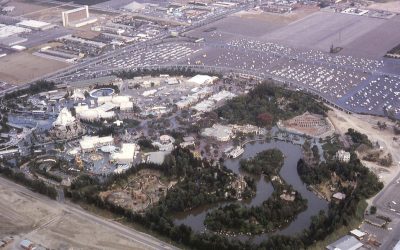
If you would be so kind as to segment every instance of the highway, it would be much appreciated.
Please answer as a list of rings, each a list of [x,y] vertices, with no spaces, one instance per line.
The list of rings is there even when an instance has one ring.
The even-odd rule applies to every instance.
[[[156,238],[152,236],[138,231],[134,229],[121,224],[111,220],[106,219],[90,213],[84,210],[78,206],[69,202],[63,203],[58,202],[50,199],[40,194],[32,192],[23,186],[17,184],[2,177],[0,177],[0,185],[1,185],[16,192],[18,192],[28,196],[42,203],[46,204],[55,208],[59,208],[61,213],[66,213],[72,214],[81,218],[97,224],[102,225],[127,238],[131,240],[139,243],[151,249],[179,249],[175,247]],[[41,225],[40,228],[47,227],[45,226],[51,224],[52,221],[48,221]]]

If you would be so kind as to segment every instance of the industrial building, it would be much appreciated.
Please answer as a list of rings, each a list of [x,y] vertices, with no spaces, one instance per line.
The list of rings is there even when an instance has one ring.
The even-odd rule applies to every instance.
[[[102,137],[96,136],[83,136],[79,143],[80,143],[81,150],[84,152],[88,152],[93,151],[100,147],[107,145],[112,145],[114,142],[114,140],[112,136],[106,136]]]
[[[66,27],[79,27],[96,22],[97,18],[89,16],[89,10],[87,5],[84,6],[76,9],[75,9],[62,12],[62,16],[63,26]]]
[[[208,137],[212,137],[216,139],[218,141],[225,142],[230,140],[233,136],[234,135],[231,127],[218,124],[214,124],[211,128],[205,128],[201,134],[204,136]]]
[[[363,245],[361,242],[354,237],[352,236],[347,235],[332,243],[325,248],[328,250],[355,250],[360,249]]]
[[[134,159],[137,152],[138,147],[136,144],[132,143],[123,143],[121,148],[120,151],[115,152],[111,154],[111,161],[116,163],[119,164],[132,164]]]
[[[217,79],[218,81],[218,77],[214,76],[202,75],[197,75],[191,78],[186,82],[199,85],[213,84]]]
[[[114,105],[123,111],[128,111],[133,109],[133,103],[134,102],[130,101],[130,96],[119,96],[115,95],[117,96],[99,96],[97,99],[98,106],[99,105],[106,104],[110,104]]]
[[[90,107],[86,104],[78,104],[75,108],[77,118],[88,121],[96,121],[102,119],[109,119],[114,118],[116,114],[115,113],[112,109],[116,108],[117,106],[111,103],[107,103],[100,106],[93,108],[88,108]]]
[[[33,20],[24,20],[20,22],[15,25],[17,26],[30,29],[32,30],[36,30],[41,31],[47,30],[52,28],[56,26],[55,25],[45,22]]]

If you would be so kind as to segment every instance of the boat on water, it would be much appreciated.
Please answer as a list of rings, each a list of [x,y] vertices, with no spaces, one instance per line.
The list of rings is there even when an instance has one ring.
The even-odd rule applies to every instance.
[[[229,154],[229,157],[233,158],[237,158],[238,157],[244,153],[244,149],[245,148],[238,146],[232,150]]]

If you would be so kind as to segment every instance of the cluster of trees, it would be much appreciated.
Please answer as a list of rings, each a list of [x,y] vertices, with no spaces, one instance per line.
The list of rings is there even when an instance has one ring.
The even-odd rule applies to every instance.
[[[170,69],[165,68],[161,68],[159,69],[145,69],[127,70],[123,70],[115,73],[116,76],[125,79],[131,79],[135,77],[144,76],[150,75],[154,77],[158,76],[161,74],[167,74],[173,76],[178,76],[191,77],[196,75],[200,73],[199,72],[190,68],[174,68],[176,69],[168,68]],[[218,76],[218,77],[222,78],[222,74],[214,72],[209,72],[210,75]],[[204,72],[201,73],[204,74]]]
[[[259,175],[264,174],[270,179],[274,175],[278,175],[280,170],[283,165],[284,161],[284,157],[281,151],[277,149],[269,149],[259,153],[254,157],[250,159],[244,159],[240,161],[240,167],[245,171],[249,173]]]
[[[51,198],[52,199],[56,199],[57,195],[57,192],[55,188],[51,186],[46,185],[43,181],[39,180],[33,180],[26,177],[24,173],[19,172],[15,172],[11,169],[7,167],[0,167],[0,174],[9,179],[13,180],[13,181],[26,186],[30,188],[33,191],[47,196]]]
[[[367,147],[371,147],[373,146],[372,142],[368,139],[368,136],[357,131],[351,128],[350,127],[346,133],[351,139],[355,146],[356,147],[363,144],[369,146]]]
[[[6,133],[10,131],[10,128],[8,124],[7,125],[8,121],[8,115],[3,113],[2,112],[0,119],[0,133]]]
[[[210,230],[217,231],[226,231],[244,233],[258,234],[264,232],[270,232],[287,224],[295,218],[297,214],[306,209],[307,205],[307,201],[303,199],[299,193],[295,192],[291,186],[279,180],[272,181],[274,187],[274,191],[270,198],[263,202],[260,206],[254,207],[245,207],[235,203],[230,205],[218,208],[207,214],[205,223]],[[254,157],[240,162],[241,168],[247,172],[258,175],[263,174],[269,181],[274,176],[279,176],[279,172],[284,162],[284,157],[281,151],[277,149],[269,149],[259,153]],[[284,193],[284,189],[287,194],[291,195],[292,191],[295,193],[293,201],[286,201],[279,196]]]
[[[272,126],[280,119],[287,119],[301,114],[307,111],[318,114],[325,115],[327,110],[327,108],[321,103],[317,101],[311,96],[305,93],[293,91],[277,86],[271,81],[266,81],[257,86],[246,95],[236,97],[226,102],[226,104],[216,110],[218,116],[228,120],[229,123],[246,124],[251,124],[263,127],[266,126]]]
[[[233,232],[257,234],[265,232],[270,232],[289,224],[297,215],[299,213],[307,208],[307,200],[303,199],[300,194],[296,192],[294,201],[286,201],[280,197],[284,189],[289,194],[294,191],[292,187],[286,184],[277,182],[274,182],[274,191],[270,198],[263,202],[262,205],[248,208],[235,203],[216,209],[206,215],[205,223],[210,230],[217,231],[228,231]]]
[[[138,141],[138,145],[140,146],[141,150],[146,151],[154,151],[158,150],[158,148],[152,144],[152,141],[148,139],[144,138],[143,138],[139,140]]]
[[[176,212],[188,210],[203,205],[234,199],[236,196],[236,190],[230,187],[230,184],[237,178],[230,170],[223,166],[219,167],[212,166],[208,161],[204,161],[198,158],[194,157],[192,153],[187,149],[178,148],[168,156],[166,156],[163,166],[168,175],[184,178],[168,192],[163,202],[170,212]],[[251,195],[253,192],[245,192],[245,194]],[[254,185],[250,185],[248,187],[254,187]]]
[[[371,151],[373,152],[369,152],[363,157],[363,161],[364,160],[372,162],[376,162],[380,164],[382,166],[388,167],[392,165],[393,161],[392,156],[389,152],[386,156],[383,156],[381,157],[382,152],[380,151]]]
[[[399,58],[395,56],[400,54],[400,44],[398,45],[390,50],[389,50],[385,56],[385,57],[394,58]]]
[[[304,232],[302,236],[300,237],[305,246],[310,245],[315,241],[323,240],[327,236],[342,226],[348,225],[355,220],[360,221],[363,216],[363,205],[366,199],[374,195],[382,189],[383,185],[378,179],[368,168],[364,167],[354,152],[352,152],[350,162],[346,163],[335,161],[321,162],[319,167],[313,167],[307,166],[303,160],[299,160],[297,167],[299,175],[304,182],[309,185],[314,184],[318,184],[327,181],[330,177],[330,173],[335,173],[339,176],[341,180],[351,183],[356,183],[356,185],[350,185],[346,187],[341,186],[343,190],[338,190],[346,194],[346,198],[339,202],[331,202],[327,214],[323,211],[313,218],[310,228]]]
[[[7,100],[15,98],[26,94],[33,95],[46,91],[54,90],[56,87],[54,82],[47,81],[43,80],[39,81],[35,82],[37,83],[32,84],[27,88],[18,90],[11,93],[9,93],[5,94],[5,99]]]
[[[123,126],[127,128],[133,128],[139,126],[141,122],[137,120],[133,119],[131,119],[125,118],[127,119],[123,119]]]
[[[62,179],[61,177],[45,170],[45,169],[36,168],[32,170],[35,172],[35,173],[43,176],[54,181],[61,183]]]

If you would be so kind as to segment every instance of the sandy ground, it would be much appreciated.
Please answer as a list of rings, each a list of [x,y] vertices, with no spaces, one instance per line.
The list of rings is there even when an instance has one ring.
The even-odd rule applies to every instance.
[[[353,128],[358,131],[367,135],[373,143],[378,142],[383,148],[384,153],[391,153],[393,158],[393,165],[388,168],[381,167],[369,162],[363,161],[364,165],[368,167],[378,175],[382,182],[386,185],[400,173],[400,168],[399,164],[400,160],[400,147],[399,142],[393,141],[394,134],[392,129],[390,128],[393,122],[385,118],[367,115],[347,114],[338,110],[333,110],[328,113],[328,117],[332,122],[337,132],[343,134],[347,132],[348,128]],[[384,122],[388,125],[388,129],[384,130],[379,130],[376,125],[378,121]]]
[[[66,214],[57,218],[47,226],[34,231],[24,236],[35,242],[41,242],[46,243],[45,246],[52,249],[69,249],[72,247],[75,249],[141,249],[145,248],[103,226],[99,226],[95,224],[81,219],[78,215]]]
[[[8,82],[14,84],[19,84],[31,81],[46,74],[50,73],[69,66],[69,64],[62,62],[54,60],[46,59],[41,57],[35,56],[29,53],[25,52],[18,52],[5,57],[0,58],[0,81]]]
[[[391,1],[393,2],[378,3],[374,3],[368,6],[368,8],[373,9],[388,11],[399,13],[400,13],[400,1]]]
[[[2,237],[11,234],[27,232],[43,222],[49,220],[57,214],[57,208],[49,206],[39,202],[33,198],[20,193],[16,193],[0,184],[0,237]]]
[[[6,249],[14,249],[22,239],[28,239],[36,243],[51,249],[146,249],[145,246],[122,235],[103,225],[90,221],[79,214],[72,214],[63,209],[63,205],[54,201],[46,199],[39,199],[29,195],[29,191],[23,192],[10,186],[1,178],[0,183],[0,239],[6,236],[15,236],[14,242],[9,244]]]

